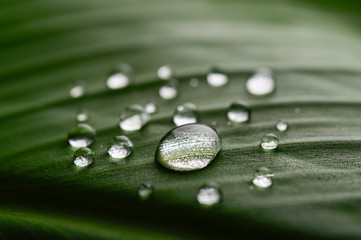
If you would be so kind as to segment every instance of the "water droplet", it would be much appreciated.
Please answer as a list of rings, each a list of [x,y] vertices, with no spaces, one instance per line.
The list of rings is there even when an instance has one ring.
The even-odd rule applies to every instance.
[[[211,122],[212,126],[217,126],[219,124],[215,121],[213,121]]]
[[[173,72],[170,66],[166,65],[162,65],[164,66],[159,67],[157,71],[157,74],[160,79],[167,80],[171,78],[173,74]]]
[[[276,123],[276,126],[277,130],[278,130],[282,132],[286,131],[288,128],[288,123],[286,121],[280,120]]]
[[[86,147],[92,144],[94,141],[96,133],[95,129],[90,126],[90,125],[83,123],[78,123],[73,129],[69,131],[68,136],[68,141],[71,146],[79,148],[82,147]]]
[[[228,76],[221,70],[216,68],[213,68],[207,75],[207,80],[208,84],[214,87],[219,87],[223,86],[227,84],[229,80]]]
[[[196,199],[198,203],[202,206],[207,207],[211,207],[217,205],[221,200],[221,194],[218,188],[210,186],[205,186],[201,188],[200,188],[197,194]]]
[[[74,160],[73,160],[75,165],[79,167],[84,167],[90,165],[94,160],[94,153],[88,148],[82,148],[84,147],[80,148],[74,152]]]
[[[120,159],[128,157],[132,152],[133,146],[133,144],[128,137],[124,136],[116,136],[113,141],[113,142],[109,148],[108,151],[109,155],[113,158]]]
[[[152,102],[148,102],[145,106],[144,108],[146,112],[149,112],[147,113],[152,114],[157,112],[157,106],[156,104]]]
[[[86,122],[89,118],[89,110],[85,108],[80,110],[79,110],[76,116],[77,121],[80,122]]]
[[[172,80],[168,82],[167,83],[160,87],[159,92],[160,97],[166,100],[168,100],[176,98],[178,95],[178,85],[176,80]]]
[[[300,113],[301,109],[300,111],[300,108],[295,108],[294,112],[297,114]]]
[[[191,78],[189,82],[190,86],[193,87],[197,87],[199,84],[199,80],[196,78]]]
[[[70,89],[69,93],[72,98],[78,98],[82,97],[85,93],[85,88],[83,84],[81,83],[79,83],[77,84]]]
[[[263,69],[259,69],[254,75],[247,79],[246,84],[246,88],[249,93],[253,95],[261,96],[270,94],[270,93],[274,92],[275,88],[275,81],[270,70],[265,68],[261,68]]]
[[[148,123],[150,119],[149,113],[145,111],[143,107],[139,105],[134,104],[129,106],[122,110],[120,114],[120,121],[119,125],[122,130],[127,131],[135,131],[141,129],[144,125]]]
[[[152,185],[148,183],[144,183],[139,187],[138,192],[139,199],[144,200],[145,200],[149,199],[152,195],[154,191],[154,189]]]
[[[198,117],[197,110],[196,106],[192,103],[186,103],[181,105],[180,105],[177,107],[173,117],[173,122],[178,126],[179,126],[191,123],[196,123]]]
[[[262,167],[257,170],[255,175],[253,179],[252,180],[252,184],[257,187],[260,188],[267,188],[271,187],[273,183],[272,178],[274,175],[269,169],[265,167]]]
[[[241,102],[234,102],[236,103],[232,103],[228,109],[227,114],[228,119],[233,122],[239,123],[243,123],[249,121],[250,119],[251,112],[248,106],[245,104]]]
[[[160,141],[156,150],[155,159],[160,164],[169,169],[181,171],[189,171],[201,169],[207,166],[217,155],[222,148],[221,139],[217,132],[213,129],[205,125],[199,124],[188,124],[173,129],[166,134]]]
[[[108,88],[113,89],[119,89],[127,87],[131,82],[132,78],[132,69],[130,65],[123,63],[124,64],[120,64],[109,73],[106,82]]]
[[[272,134],[266,134],[261,140],[261,147],[266,150],[272,150],[277,148],[279,144],[279,141],[276,135]]]

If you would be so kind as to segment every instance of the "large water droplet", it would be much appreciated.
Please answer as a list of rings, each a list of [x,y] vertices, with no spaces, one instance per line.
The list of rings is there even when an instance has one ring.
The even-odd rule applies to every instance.
[[[272,134],[266,134],[261,140],[261,147],[266,150],[273,150],[277,148],[279,144],[279,141],[276,135]]]
[[[124,136],[116,136],[113,141],[113,142],[109,148],[108,151],[109,155],[113,158],[120,159],[128,157],[132,152],[133,146],[133,144],[128,137]]]
[[[288,123],[286,121],[280,120],[276,123],[276,126],[277,130],[278,130],[282,132],[286,131],[288,128]]]
[[[166,134],[160,141],[156,151],[155,158],[156,161],[165,167],[169,169],[181,171],[188,171],[201,169],[207,166],[216,156],[222,148],[221,139],[217,132],[213,129],[205,125],[199,124],[188,124],[173,129]]]
[[[69,95],[73,98],[78,98],[82,97],[85,93],[85,89],[84,84],[79,82],[79,83],[73,86],[69,91]]]
[[[218,204],[221,200],[221,194],[218,188],[210,186],[205,186],[201,188],[200,188],[197,194],[196,199],[199,204],[205,207],[210,207]]]
[[[106,83],[109,89],[119,89],[127,87],[131,82],[132,78],[132,69],[130,65],[126,64],[120,64],[110,72],[107,78]]]
[[[140,105],[135,104],[129,106],[122,110],[120,114],[120,121],[119,125],[122,130],[127,131],[135,131],[141,129],[144,125],[148,123],[150,119],[150,117],[149,113],[145,111],[143,107]]]
[[[178,84],[176,80],[171,80],[167,82],[167,83],[160,87],[159,92],[160,97],[166,100],[168,100],[176,98],[178,95]]]
[[[145,200],[149,199],[152,195],[154,191],[154,189],[151,184],[148,183],[144,183],[139,187],[138,192],[139,199],[144,200]]]
[[[171,78],[173,74],[173,72],[170,66],[166,65],[162,65],[164,66],[159,67],[157,71],[157,74],[160,79],[167,80]]]
[[[76,116],[77,121],[80,122],[86,122],[89,118],[89,110],[85,108],[80,110],[79,110]]]
[[[191,78],[189,82],[190,86],[193,87],[198,87],[199,83],[199,80],[196,78]]]
[[[92,144],[94,141],[96,133],[95,129],[90,126],[90,125],[83,123],[78,123],[73,129],[69,131],[68,136],[68,141],[71,146],[79,148],[82,147],[86,147]]]
[[[196,106],[192,103],[186,103],[181,105],[180,105],[177,107],[173,117],[173,122],[178,126],[179,126],[191,123],[196,123],[198,117],[197,110]]]
[[[261,68],[263,69],[259,69],[254,75],[247,79],[246,84],[246,88],[249,93],[253,95],[261,96],[270,94],[271,93],[275,90],[275,81],[270,70],[265,68]]]
[[[252,180],[252,184],[257,187],[260,188],[267,188],[271,187],[273,183],[272,178],[274,175],[269,169],[265,167],[262,167],[258,169],[253,179]]]
[[[76,166],[83,167],[90,165],[94,160],[94,153],[88,148],[80,148],[74,152],[74,159],[73,161]]]
[[[219,87],[223,86],[227,84],[229,80],[228,76],[221,70],[217,68],[213,68],[207,75],[207,80],[208,84],[214,87]]]
[[[157,105],[153,102],[148,102],[145,106],[144,108],[146,112],[148,112],[150,114],[156,113],[157,111]]]
[[[228,109],[227,114],[228,119],[233,122],[239,123],[243,123],[249,121],[250,119],[251,112],[248,106],[245,104],[241,102],[234,102],[236,103],[232,103]]]

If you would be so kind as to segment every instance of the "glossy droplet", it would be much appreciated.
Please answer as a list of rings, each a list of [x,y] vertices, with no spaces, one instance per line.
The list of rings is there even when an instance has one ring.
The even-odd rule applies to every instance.
[[[76,166],[80,167],[84,167],[90,165],[94,160],[94,153],[88,148],[79,148],[74,154],[74,159],[73,161]]]
[[[265,167],[262,167],[257,170],[255,175],[253,179],[252,180],[252,184],[257,187],[260,188],[267,188],[271,187],[273,183],[272,178],[274,175],[269,169]]]
[[[181,105],[180,105],[177,107],[173,117],[173,122],[178,126],[179,126],[191,123],[196,123],[198,117],[197,110],[196,106],[192,103],[186,103]]]
[[[221,87],[227,84],[229,80],[228,76],[222,70],[215,68],[214,67],[207,75],[207,80],[208,84],[214,87]]]
[[[281,131],[282,132],[286,131],[288,128],[288,123],[285,121],[281,120],[277,122],[276,125],[277,130]]]
[[[95,129],[90,126],[90,125],[83,123],[78,123],[73,129],[69,131],[68,136],[68,141],[71,146],[79,148],[82,147],[86,147],[92,144],[94,141],[96,133]]]
[[[145,106],[144,108],[146,112],[149,112],[147,113],[152,114],[157,112],[157,106],[156,104],[152,102],[148,102]]]
[[[164,66],[159,67],[157,71],[157,74],[160,79],[167,80],[171,78],[173,74],[173,72],[170,66],[166,65],[162,65]]]
[[[139,187],[138,192],[139,199],[144,200],[145,200],[149,199],[152,195],[154,191],[154,189],[151,184],[147,183],[144,183]]]
[[[129,106],[122,110],[120,114],[120,121],[119,125],[122,130],[127,131],[135,131],[141,129],[144,125],[148,123],[150,119],[149,113],[145,111],[143,107],[139,105],[134,104]]]
[[[85,108],[80,110],[79,110],[76,116],[77,121],[80,122],[86,122],[89,118],[89,110]]]
[[[176,98],[178,95],[178,84],[176,80],[172,80],[168,82],[167,83],[160,87],[159,92],[160,97],[166,100],[168,100]]]
[[[270,70],[268,69],[262,68],[264,69],[259,69],[256,73],[246,80],[246,88],[249,93],[253,95],[261,96],[270,94],[270,93],[274,92],[275,88],[275,81]]]
[[[108,154],[113,158],[120,159],[128,157],[132,152],[133,146],[133,144],[128,137],[124,136],[116,136],[113,141],[113,142],[109,148],[108,150]]]
[[[261,140],[261,147],[266,150],[272,150],[277,148],[279,144],[279,141],[276,135],[272,134],[266,134]]]
[[[120,64],[120,65],[113,69],[109,74],[106,81],[108,88],[113,89],[119,89],[127,87],[131,82],[132,78],[132,69],[130,65],[126,64]]]
[[[72,98],[78,98],[82,97],[85,93],[85,88],[83,84],[82,83],[78,83],[78,84],[74,86],[70,89],[69,93]]]
[[[213,129],[205,125],[199,124],[188,124],[173,129],[166,134],[160,141],[157,148],[155,156],[155,160],[166,168],[179,171],[189,171],[201,169],[207,166],[216,156],[222,148],[221,139],[217,132]]]
[[[230,121],[238,123],[243,123],[249,121],[250,119],[251,112],[248,106],[245,104],[241,102],[234,102],[236,103],[232,103],[228,109],[227,113],[227,117]]]
[[[221,194],[218,188],[209,186],[205,186],[201,188],[200,188],[197,194],[196,199],[199,204],[206,207],[210,207],[218,204],[221,200]]]
[[[197,78],[194,78],[190,79],[189,83],[191,87],[197,87],[199,84],[199,80]]]

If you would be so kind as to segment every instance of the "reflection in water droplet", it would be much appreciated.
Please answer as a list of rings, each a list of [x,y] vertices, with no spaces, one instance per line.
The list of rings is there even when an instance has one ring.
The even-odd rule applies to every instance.
[[[209,186],[205,186],[201,188],[200,188],[197,194],[196,198],[198,203],[202,206],[206,207],[210,207],[220,203],[221,199],[221,194],[218,188],[213,187]]]
[[[286,121],[280,120],[276,123],[276,126],[277,130],[281,131],[282,132],[287,130],[288,128],[288,123]]]
[[[119,89],[127,87],[131,82],[132,78],[132,69],[130,65],[123,63],[121,64],[120,64],[109,73],[106,82],[108,88],[113,89]]]
[[[144,183],[139,187],[138,191],[138,195],[139,199],[144,200],[145,200],[149,199],[152,195],[154,191],[154,189],[152,185],[148,183]]]
[[[90,125],[83,123],[78,123],[73,129],[69,131],[68,136],[68,141],[71,146],[79,148],[82,147],[86,147],[92,144],[94,141],[96,133],[95,129],[90,126]]]
[[[276,135],[272,134],[266,134],[261,140],[261,147],[266,150],[272,150],[277,148],[279,144],[279,141]]]
[[[88,120],[89,118],[89,113],[88,109],[84,108],[84,109],[79,110],[77,114],[76,118],[78,122],[84,122]]]
[[[214,87],[219,87],[223,86],[227,84],[229,79],[227,75],[222,71],[220,69],[214,68],[207,74],[207,80],[208,84]]]
[[[166,100],[173,99],[177,97],[178,95],[178,84],[176,80],[171,80],[167,82],[167,83],[160,87],[159,92],[160,97]]]
[[[201,169],[207,166],[216,156],[222,148],[221,139],[217,132],[213,129],[205,125],[199,124],[188,124],[173,129],[166,134],[160,141],[156,151],[155,158],[156,161],[165,167],[173,170],[182,171],[188,171]]]
[[[128,137],[124,136],[116,136],[113,141],[113,142],[109,148],[108,150],[108,154],[113,158],[120,159],[128,157],[132,152],[133,146],[133,144]]]
[[[257,170],[255,175],[252,181],[252,184],[257,187],[262,189],[271,187],[273,183],[272,178],[274,175],[269,169],[265,167],[262,167]]]
[[[199,80],[196,78],[191,78],[189,82],[190,86],[193,87],[197,87],[199,84]]]
[[[233,122],[239,123],[243,123],[249,121],[250,119],[251,112],[248,106],[245,104],[241,102],[234,102],[236,103],[232,103],[228,109],[227,114],[228,119]]]
[[[159,67],[157,71],[157,74],[160,79],[167,80],[171,78],[173,74],[173,72],[170,66],[166,65],[162,65],[164,66]]]
[[[85,88],[83,84],[79,83],[78,84],[74,86],[70,89],[69,93],[72,98],[78,98],[82,97],[85,93]]]
[[[76,166],[80,167],[84,167],[90,165],[94,160],[94,153],[88,148],[79,148],[78,150],[74,152],[74,159],[73,161]]]
[[[148,123],[150,119],[149,113],[145,111],[143,107],[139,105],[134,104],[129,106],[122,110],[120,114],[120,121],[119,125],[122,130],[127,131],[135,131],[141,129],[144,125]]]
[[[197,110],[196,106],[192,103],[187,103],[180,105],[177,107],[175,112],[173,116],[173,122],[178,126],[179,126],[191,123],[196,123],[198,117]]]
[[[145,106],[144,108],[146,112],[149,112],[147,113],[152,114],[157,112],[157,106],[156,104],[152,102],[148,102]]]
[[[275,81],[273,77],[272,78],[272,73],[269,69],[263,68],[261,69],[260,69],[246,81],[246,88],[249,93],[253,95],[261,96],[270,94],[270,93],[274,92],[275,88]]]

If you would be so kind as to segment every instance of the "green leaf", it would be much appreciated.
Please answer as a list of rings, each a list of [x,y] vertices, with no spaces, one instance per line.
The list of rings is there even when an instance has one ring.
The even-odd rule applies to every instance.
[[[0,208],[0,239],[161,239],[286,238],[361,238],[361,208],[360,113],[361,65],[360,4],[356,1],[299,1],[293,0],[193,1],[189,0],[121,1],[112,0],[48,1],[3,0],[0,4],[0,174],[1,187]],[[193,101],[200,110],[200,122],[210,125],[214,122],[223,140],[223,149],[216,159],[204,170],[186,173],[170,171],[155,163],[154,156],[157,144],[164,134],[174,127],[172,115],[176,105]],[[75,116],[78,110],[87,107],[91,114],[89,122],[97,131],[96,142],[90,147],[96,154],[94,163],[80,172],[72,165],[73,150],[67,143],[66,134],[76,123]],[[159,109],[147,126],[139,132],[123,133],[118,126],[118,113],[129,104],[144,104],[149,101],[157,102]],[[277,90],[272,95],[260,98],[249,95],[244,86],[246,78],[258,67],[271,67],[277,80]],[[129,62],[135,69],[135,83],[126,89],[111,91],[106,88],[105,77],[116,63]],[[180,98],[165,102],[158,95],[158,89],[165,81],[156,79],[156,69],[163,64],[171,64],[180,83]],[[223,198],[220,207],[202,210],[194,200],[198,189],[207,182],[213,182],[220,186]],[[107,147],[113,136],[125,134],[134,142],[134,152],[127,160],[114,162],[107,156]],[[227,107],[235,100],[247,101],[253,111],[250,123],[228,126],[226,116]],[[275,175],[273,187],[264,191],[250,190],[249,185],[256,168],[269,167]],[[231,83],[221,88],[213,88],[204,81],[207,71],[214,64],[220,64],[229,74]],[[276,152],[263,152],[258,142],[267,133],[276,133],[281,141]],[[138,201],[137,189],[144,182],[151,183],[156,191],[149,201]],[[86,95],[78,99],[69,98],[69,88],[79,80],[86,82]],[[275,123],[280,119],[288,120],[290,127],[286,133],[276,132]],[[188,80],[194,76],[200,79],[200,87],[190,87]]]

